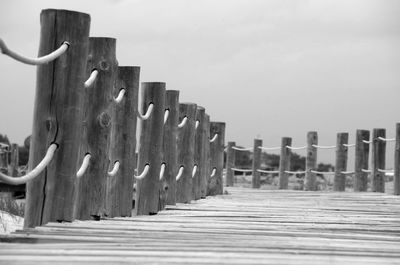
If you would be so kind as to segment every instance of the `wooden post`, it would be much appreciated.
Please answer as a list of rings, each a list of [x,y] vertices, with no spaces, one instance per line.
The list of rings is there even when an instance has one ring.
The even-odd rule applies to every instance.
[[[11,144],[10,156],[11,156],[10,160],[9,171],[9,175],[14,177],[18,177],[19,158],[19,151],[18,144]]]
[[[259,169],[260,169],[261,161],[261,153],[262,153],[260,148],[258,148],[262,146],[262,140],[260,139],[254,139],[253,155],[252,172],[252,188],[260,188],[260,172],[256,171]]]
[[[5,147],[0,149],[0,169],[4,170],[3,174],[4,173],[7,173],[9,164],[9,152],[8,147]]]
[[[75,219],[84,220],[93,219],[97,220],[103,216],[107,215],[106,208],[106,195],[107,177],[109,169],[114,163],[110,163],[109,156],[111,128],[112,121],[113,107],[113,98],[112,91],[117,73],[116,46],[116,39],[112,38],[96,37],[91,37],[89,40],[89,50],[86,76],[89,77],[94,68],[99,72],[94,85],[85,89],[85,104],[84,131],[79,162],[81,164],[86,154],[91,154],[90,164],[83,176],[78,179],[77,184],[78,193],[76,197],[75,214]]]
[[[368,173],[362,171],[362,169],[368,169],[369,148],[369,144],[362,142],[365,141],[369,141],[370,133],[368,130],[357,130],[356,134],[355,159],[355,172],[354,187],[354,191],[367,191],[368,185]]]
[[[205,132],[204,120],[205,116],[205,108],[198,106],[196,113],[196,118],[195,125],[197,122],[197,128],[195,128],[195,135],[194,164],[197,165],[197,172],[193,178],[192,189],[192,198],[196,200],[201,199],[201,178],[204,177],[204,162],[205,164],[204,147],[207,139],[204,138]]]
[[[288,137],[283,137],[281,141],[280,164],[279,162],[279,189],[288,189],[288,186],[289,174],[284,171],[290,171],[291,150],[286,146],[291,146],[292,144],[292,138]]]
[[[168,119],[164,125],[163,140],[163,161],[166,165],[164,176],[166,183],[163,183],[167,186],[166,195],[166,205],[176,205],[176,190],[177,186],[176,177],[179,168],[178,161],[178,157],[177,140],[178,132],[179,108],[179,91],[175,90],[167,90],[166,93],[165,109],[169,110]]]
[[[118,67],[118,71],[113,94],[115,99],[123,88],[125,92],[123,99],[118,103],[114,101],[114,112],[111,130],[110,159],[111,157],[109,169],[110,172],[116,162],[120,163],[119,169],[114,176],[107,175],[107,192],[106,202],[107,214],[109,217],[124,216],[132,216],[133,180],[132,175],[136,167],[135,155],[136,143],[136,136],[139,82],[140,71],[140,67],[125,66],[123,67]]]
[[[50,164],[36,179],[27,183],[27,189],[24,224],[25,227],[32,227],[44,224],[50,221],[73,221],[73,205],[75,182],[82,125],[84,83],[86,79],[85,71],[88,48],[88,39],[90,23],[90,18],[88,14],[64,10],[47,9],[41,12],[41,34],[39,52],[40,57],[57,49],[62,42],[67,41],[71,44],[67,51],[58,58],[51,62],[37,67],[37,77],[35,103],[32,134],[29,159],[29,170],[35,168],[45,155],[50,143],[55,143],[59,146]]]
[[[226,169],[226,186],[230,187],[234,186],[234,171],[231,169],[235,167],[235,150],[231,147],[235,146],[235,142],[228,142],[227,147]]]
[[[396,139],[395,143],[394,166],[394,195],[400,195],[400,123],[397,123],[396,126],[396,134],[395,139]]]
[[[385,169],[386,144],[386,142],[378,139],[378,137],[386,138],[386,129],[373,129],[372,140],[371,165],[372,187],[372,192],[385,192],[385,172],[379,172],[378,169]]]
[[[343,145],[348,144],[348,133],[338,133],[337,135],[336,148],[336,159],[335,166],[334,187],[334,191],[345,191],[346,175],[341,172],[346,171],[347,167],[348,153],[348,147],[347,147]]]
[[[202,166],[203,170],[202,168],[203,174],[199,177],[201,177],[200,182],[200,188],[201,198],[206,198],[206,197],[208,193],[208,183],[210,179],[211,169],[210,145],[209,141],[210,139],[210,116],[207,114],[205,114],[204,123],[204,143],[203,147],[204,157],[204,163]]]
[[[223,194],[223,170],[224,156],[225,134],[225,123],[221,122],[210,122],[210,135],[211,141],[217,134],[217,138],[214,141],[209,143],[210,147],[210,165],[211,173],[214,168],[216,169],[214,177],[210,177],[208,185],[208,195],[215,196],[213,195]]]
[[[317,132],[311,131],[313,132],[308,132],[307,137],[307,148],[306,163],[306,167],[305,182],[304,189],[307,190],[312,191],[316,191],[317,189],[316,174],[312,173],[311,170],[316,170],[317,164],[317,148],[312,145],[318,145],[318,137]]]
[[[139,111],[142,113],[146,112],[151,102],[154,106],[150,118],[142,121],[141,126],[140,142],[138,164],[138,173],[141,174],[145,166],[149,164],[149,171],[146,177],[140,180],[137,180],[135,207],[135,213],[138,215],[146,215],[157,214],[159,207],[159,192],[161,183],[159,178],[162,161],[162,145],[165,109],[165,83],[153,82],[143,82],[141,91],[142,105]]]
[[[180,103],[179,108],[180,121],[181,123],[186,116],[187,118],[187,122],[182,128],[178,128],[178,164],[184,166],[183,173],[181,177],[177,182],[176,202],[183,203],[190,203],[192,198],[192,174],[194,166],[194,156],[195,134],[195,122],[197,105],[193,103]]]

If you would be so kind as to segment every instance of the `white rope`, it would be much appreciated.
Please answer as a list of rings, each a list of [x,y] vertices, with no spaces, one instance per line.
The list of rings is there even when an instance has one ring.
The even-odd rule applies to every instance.
[[[292,174],[304,174],[307,172],[305,171],[284,171],[285,173]]]
[[[394,138],[390,138],[378,137],[378,139],[382,141],[389,142],[396,141],[396,139]]]
[[[330,146],[329,146],[313,145],[315,144],[311,145],[316,148],[323,149],[332,149],[336,148],[336,145]]]
[[[216,174],[216,169],[215,166],[212,170],[210,177],[211,178],[213,178]]]
[[[248,148],[242,148],[234,146],[232,146],[232,149],[238,151],[251,151],[254,149],[250,147]]]
[[[291,150],[297,150],[306,149],[307,147],[308,146],[295,147],[289,146],[287,146],[285,147]]]
[[[341,144],[345,147],[355,147],[355,144]]]
[[[18,54],[15,52],[10,50],[6,45],[2,39],[0,39],[0,48],[2,53],[20,62],[31,65],[40,65],[48,63],[54,60],[66,52],[70,44],[66,41],[64,41],[60,47],[56,50],[47,55],[37,58],[28,58]]]
[[[366,173],[370,173],[373,171],[366,169],[361,169],[362,172]]]
[[[186,124],[188,119],[186,115],[181,122],[181,123],[178,124],[178,128],[183,128]]]
[[[88,168],[91,157],[91,155],[90,154],[86,154],[84,158],[83,159],[81,166],[77,172],[76,176],[78,177],[76,178],[81,178],[83,176],[87,169]]]
[[[192,178],[194,178],[196,174],[198,167],[197,165],[194,165],[192,172]]]
[[[311,173],[318,174],[322,174],[333,175],[336,173],[333,171],[328,171],[324,172],[322,171],[310,170]]]
[[[125,89],[121,89],[118,95],[114,100],[117,104],[121,102],[126,92],[126,91]]]
[[[394,176],[394,172],[388,172],[390,173],[385,173],[386,176]]]
[[[114,164],[112,171],[109,171],[108,174],[110,177],[114,177],[117,173],[119,169],[120,165],[120,162],[118,161],[117,160]]]
[[[257,169],[257,172],[269,174],[278,174],[280,171],[279,170],[277,171],[270,170],[272,171],[265,170]]]
[[[96,69],[92,71],[89,78],[85,81],[84,86],[86,88],[87,88],[91,87],[94,83],[98,75],[98,69],[97,71]]]
[[[138,111],[138,115],[140,119],[145,120],[149,119],[150,115],[151,116],[154,106],[154,104],[152,103],[150,103],[147,110],[145,114],[143,115],[139,112]]]
[[[144,179],[147,175],[149,171],[150,166],[147,164],[146,164],[143,171],[140,175],[136,176],[135,174],[134,178],[138,180]]]
[[[195,127],[195,129],[197,129],[200,123],[200,121],[198,120],[196,120]]]
[[[373,142],[371,141],[363,140],[362,142],[366,144],[371,144]]]
[[[262,150],[269,151],[275,150],[279,150],[282,148],[280,147],[265,147],[259,146],[258,148]]]
[[[231,168],[231,170],[241,172],[252,172],[252,169],[243,169],[235,168]]]
[[[176,177],[176,181],[178,181],[181,177],[183,174],[184,166],[181,166],[179,169],[178,173]]]
[[[167,164],[163,163],[161,165],[159,177],[160,181],[164,178],[165,169],[166,165]]]
[[[215,142],[215,141],[218,137],[218,134],[215,134],[211,140],[210,138],[210,143]]]
[[[31,171],[25,175],[24,176],[15,178],[16,177],[11,177],[0,172],[0,180],[7,183],[8,184],[14,185],[18,185],[26,183],[31,180],[32,180],[38,176],[48,165],[52,159],[57,148],[57,144],[51,144],[47,150],[46,154],[42,161]]]
[[[165,110],[164,115],[164,123],[165,125],[167,121],[169,116],[170,110],[166,109],[168,110]]]
[[[354,171],[342,171],[339,173],[347,175],[353,174],[356,172]]]
[[[389,169],[377,169],[378,172],[385,173],[391,173],[395,171],[391,169],[387,170]]]

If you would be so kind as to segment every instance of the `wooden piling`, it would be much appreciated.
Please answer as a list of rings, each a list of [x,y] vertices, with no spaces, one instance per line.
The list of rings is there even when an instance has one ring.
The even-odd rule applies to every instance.
[[[212,139],[216,135],[218,135],[214,141],[209,143],[210,147],[210,167],[211,173],[214,168],[216,169],[215,174],[213,177],[210,176],[208,184],[208,195],[212,196],[216,195],[223,194],[223,171],[225,140],[225,122],[210,122],[210,138]]]
[[[226,167],[226,186],[229,187],[233,187],[234,185],[234,171],[231,169],[235,167],[235,151],[232,147],[236,145],[236,143],[234,142],[228,142],[227,144]]]
[[[254,139],[253,152],[252,174],[252,188],[260,188],[260,172],[257,170],[260,169],[261,161],[261,153],[262,153],[260,148],[258,148],[262,146],[262,140],[260,139]]]
[[[41,32],[39,52],[39,56],[43,56],[57,49],[65,40],[70,43],[68,50],[58,58],[51,62],[37,67],[37,80],[31,145],[29,159],[29,170],[35,168],[45,155],[47,150],[51,143],[56,143],[58,147],[51,162],[43,172],[34,180],[27,183],[27,189],[24,224],[25,227],[32,227],[52,221],[73,221],[73,203],[79,148],[81,133],[83,108],[82,110],[86,63],[88,48],[88,39],[90,23],[90,15],[73,11],[48,9],[41,12]]]
[[[334,181],[334,191],[345,191],[346,177],[347,176],[341,172],[348,170],[347,169],[348,151],[348,147],[343,145],[348,144],[348,133],[337,133],[336,150],[335,172]]]
[[[10,160],[9,171],[9,175],[14,177],[18,177],[19,158],[19,151],[18,144],[11,144],[10,153]]]
[[[140,67],[128,66],[118,67],[118,72],[114,87],[113,96],[115,99],[123,88],[125,93],[121,101],[118,103],[114,101],[114,111],[112,120],[111,135],[109,172],[117,161],[120,163],[119,169],[116,174],[107,176],[106,205],[107,215],[110,217],[122,216],[124,217],[132,215],[133,185],[133,179],[132,175],[136,167],[135,155],[136,143],[137,111],[140,71]]]
[[[386,142],[378,139],[378,137],[386,138],[386,129],[381,129],[375,128],[377,129],[373,129],[372,138],[371,162],[372,192],[385,192],[385,172],[379,172],[379,169],[385,169],[386,144]]]
[[[178,128],[178,165],[184,167],[182,176],[177,182],[176,202],[183,203],[190,203],[192,199],[192,174],[194,166],[194,157],[195,135],[195,125],[196,113],[197,105],[193,103],[180,103],[179,106],[179,111],[180,121],[181,123],[186,116],[187,118],[186,124],[182,128]]]
[[[163,161],[166,165],[164,176],[165,182],[162,184],[167,186],[166,194],[166,198],[165,203],[168,205],[176,205],[176,191],[177,187],[176,176],[179,170],[178,159],[177,139],[178,135],[179,106],[179,91],[175,90],[167,90],[166,93],[165,109],[169,111],[168,118],[164,124],[163,139]]]
[[[110,165],[113,166],[109,158],[111,129],[113,112],[113,88],[118,68],[116,57],[116,39],[112,38],[98,37],[91,37],[89,40],[89,50],[86,75],[87,78],[95,68],[99,72],[93,86],[85,88],[85,106],[84,129],[79,162],[79,166],[86,154],[91,154],[90,164],[83,176],[77,179],[77,191],[75,210],[75,218],[80,220],[97,219],[107,215],[105,198],[106,198],[107,177]]]
[[[202,165],[203,169],[202,168],[203,174],[199,177],[201,177],[200,182],[200,188],[201,198],[206,198],[206,197],[208,193],[208,183],[210,179],[211,169],[210,145],[209,141],[210,137],[210,117],[206,112],[204,119],[204,143],[203,147],[204,157],[204,164]]]
[[[368,130],[357,130],[356,134],[355,153],[355,170],[354,187],[354,191],[362,192],[363,191],[367,191],[368,185],[368,173],[361,170],[368,169],[369,148],[370,144],[362,142],[365,141],[369,141],[370,133]]]
[[[201,198],[201,181],[202,175],[204,178],[204,162],[205,164],[204,147],[207,139],[204,138],[205,132],[204,120],[205,116],[205,108],[198,106],[196,111],[196,115],[195,124],[197,124],[197,128],[195,128],[195,135],[194,158],[194,164],[197,165],[197,172],[193,178],[192,185],[192,199],[197,200]]]
[[[394,195],[400,195],[400,123],[397,123],[396,126],[395,144],[394,165]]]
[[[137,181],[136,189],[135,212],[138,215],[146,215],[157,214],[159,207],[159,192],[161,183],[159,178],[162,161],[162,145],[165,109],[165,90],[166,84],[158,82],[143,82],[141,90],[142,105],[139,110],[142,113],[146,113],[151,102],[154,106],[150,118],[141,122],[141,128],[138,164],[138,175],[143,171],[145,166],[149,164],[149,171],[146,177]]]
[[[317,132],[313,131],[307,133],[307,145],[306,166],[306,170],[305,179],[304,190],[312,191],[316,191],[317,189],[316,174],[311,172],[311,170],[316,170],[317,166],[317,148],[312,145],[318,145],[318,136]]]
[[[286,146],[292,146],[292,138],[288,137],[282,137],[281,144],[280,160],[279,165],[279,189],[288,189],[288,186],[289,174],[284,171],[290,171],[291,150]]]

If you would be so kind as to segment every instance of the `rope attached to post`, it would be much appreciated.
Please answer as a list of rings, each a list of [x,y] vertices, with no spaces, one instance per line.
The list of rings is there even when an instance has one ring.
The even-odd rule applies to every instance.
[[[355,147],[355,144],[343,144],[344,147]]]
[[[242,148],[234,146],[232,146],[232,149],[238,151],[251,151],[254,149],[250,147],[248,148]]]
[[[119,169],[120,165],[120,162],[118,161],[117,160],[114,164],[113,168],[112,170],[108,172],[108,174],[110,177],[114,177],[117,173]]]
[[[25,175],[24,176],[15,178],[16,177],[11,177],[0,172],[0,180],[8,184],[14,185],[18,185],[27,183],[27,182],[36,178],[48,165],[51,161],[57,148],[57,144],[51,144],[47,150],[45,157],[42,160],[34,169]]]
[[[373,171],[366,169],[361,169],[362,172],[366,173],[370,173]]]
[[[118,95],[114,100],[117,104],[121,102],[126,92],[126,91],[125,89],[121,89]]]
[[[248,172],[252,172],[252,169],[243,169],[235,168],[231,168],[231,170],[240,172],[244,172],[244,173]]]
[[[56,50],[47,55],[37,58],[28,58],[18,54],[15,52],[10,50],[2,39],[0,39],[0,47],[1,53],[2,53],[20,62],[31,65],[40,65],[48,63],[56,59],[64,53],[66,52],[70,45],[70,43],[66,41],[64,41],[60,47]]]
[[[184,167],[185,166],[181,166],[179,169],[178,173],[176,177],[176,181],[178,181],[181,177],[183,173]]]
[[[279,150],[282,148],[280,147],[266,147],[258,146],[259,149],[267,151]]]
[[[322,174],[333,175],[336,173],[333,171],[327,171],[323,172],[323,171],[310,170],[311,173],[318,174]]]
[[[81,178],[85,173],[89,165],[90,159],[91,159],[91,155],[90,154],[86,154],[84,158],[83,159],[82,164],[78,171],[77,172],[76,176],[77,178]]]
[[[373,142],[371,141],[363,140],[362,142],[366,144],[371,144]]]
[[[196,165],[194,165],[192,172],[192,178],[194,178],[197,172],[198,166]]]
[[[150,166],[148,165],[150,164],[146,164],[143,171],[140,175],[136,176],[133,177],[138,180],[144,179],[147,175],[149,171]]]
[[[163,181],[165,171],[166,163],[162,163],[161,165],[159,178],[161,182],[162,179]]]
[[[293,174],[293,175],[298,174],[304,174],[307,172],[305,171],[284,171],[284,173]]]
[[[212,170],[210,177],[211,178],[213,178],[216,174],[216,169],[215,166]]]
[[[377,169],[378,172],[385,173],[391,173],[395,171],[391,169],[390,169]]]
[[[147,110],[145,114],[143,115],[139,112],[138,111],[138,116],[141,120],[145,120],[149,119],[152,113],[154,106],[154,104],[152,103],[150,103]]]
[[[169,116],[170,110],[168,109],[166,109],[164,115],[164,123],[165,125],[167,121]]]
[[[306,149],[307,147],[308,146],[295,147],[291,146],[287,146],[285,147],[291,150],[297,150]]]
[[[397,140],[394,138],[390,138],[378,137],[379,140],[387,142],[392,142]]]
[[[181,123],[178,124],[178,128],[183,128],[186,124],[188,119],[186,115],[181,122]]]
[[[98,74],[98,70],[94,69],[91,73],[89,78],[85,81],[84,86],[86,88],[88,88],[92,86],[97,78]]]
[[[257,169],[257,172],[269,174],[278,174],[280,173],[279,169],[278,171],[274,170],[265,170]]]
[[[336,145],[328,146],[316,145],[314,144],[311,146],[316,148],[323,149],[335,149],[336,147]]]
[[[339,173],[346,175],[356,174],[355,173],[355,171],[342,171]]]
[[[198,120],[196,120],[195,127],[195,129],[197,129],[200,123],[200,121]]]
[[[218,134],[215,134],[211,140],[210,138],[210,143],[215,142],[215,141],[218,137]]]

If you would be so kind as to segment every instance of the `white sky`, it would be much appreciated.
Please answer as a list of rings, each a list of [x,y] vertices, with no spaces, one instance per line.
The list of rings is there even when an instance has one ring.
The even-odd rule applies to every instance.
[[[283,135],[293,137],[293,145],[299,146],[304,145],[307,131],[318,130],[320,145],[335,145],[337,132],[350,132],[350,142],[354,142],[355,129],[387,128],[387,137],[394,137],[395,122],[399,122],[400,78],[400,0],[242,0],[191,0],[77,1],[37,0],[33,1],[3,0],[0,4],[0,36],[11,49],[27,56],[35,56],[38,51],[40,29],[39,15],[42,8],[60,8],[86,12],[92,16],[91,36],[117,37],[117,57],[120,65],[141,65],[141,81],[165,81],[168,89],[181,89],[181,101],[191,101],[203,106],[214,121],[225,121],[227,125],[226,139],[235,141],[242,146],[251,146],[255,137],[263,138],[265,146],[278,146]],[[0,133],[7,134],[12,142],[22,143],[31,130],[35,89],[35,67],[20,64],[5,56],[0,56]],[[333,161],[334,151],[319,151],[319,161]],[[391,167],[393,148],[389,143],[387,168]]]

